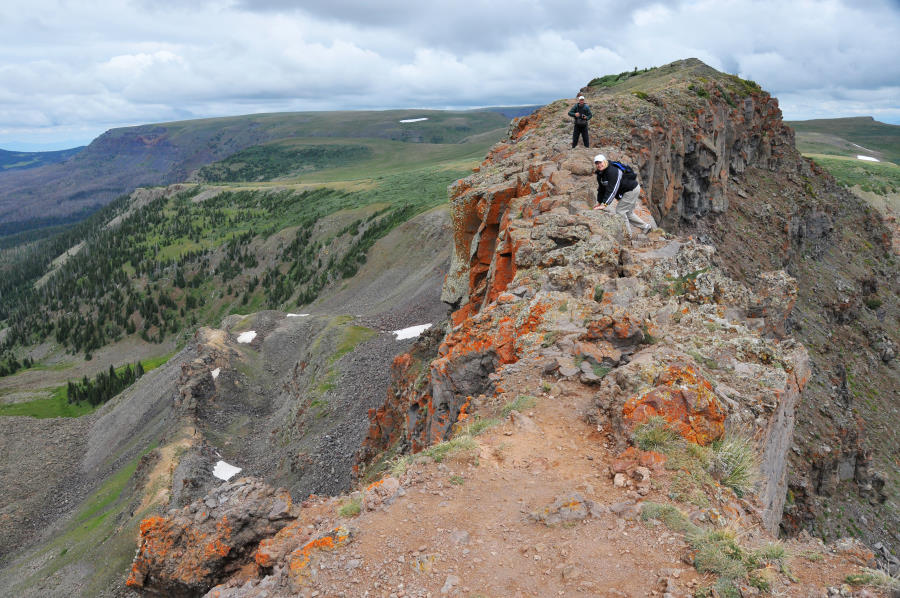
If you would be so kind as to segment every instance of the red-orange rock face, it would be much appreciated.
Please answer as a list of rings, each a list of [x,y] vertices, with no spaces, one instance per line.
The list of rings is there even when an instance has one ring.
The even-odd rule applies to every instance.
[[[272,536],[292,520],[290,494],[277,491],[258,481],[244,478],[231,484],[223,485],[204,500],[198,500],[181,510],[173,510],[167,517],[151,517],[141,522],[139,548],[126,583],[130,588],[164,596],[196,596],[204,593],[227,576],[248,565],[266,566],[271,561],[264,555],[254,560],[254,552],[262,539]]]
[[[702,377],[693,365],[672,364],[656,379],[656,385],[652,390],[628,399],[625,403],[623,413],[626,421],[633,424],[639,424],[647,421],[650,417],[661,416],[687,440],[702,445],[706,445],[722,436],[724,432],[725,413],[716,397],[710,382]]]

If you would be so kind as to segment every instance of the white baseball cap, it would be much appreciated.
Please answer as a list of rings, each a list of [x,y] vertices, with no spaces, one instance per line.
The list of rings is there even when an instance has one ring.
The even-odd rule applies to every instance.
[[[606,157],[602,154],[598,154],[593,159],[595,163],[600,162],[604,162],[606,161]]]
[[[577,100],[583,100],[586,98],[583,96],[578,96]]]

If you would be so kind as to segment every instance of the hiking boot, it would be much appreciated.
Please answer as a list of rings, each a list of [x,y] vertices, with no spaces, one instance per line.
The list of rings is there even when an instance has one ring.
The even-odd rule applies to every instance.
[[[599,204],[594,207],[593,206],[593,210],[602,210],[603,208],[604,207],[600,204]]]

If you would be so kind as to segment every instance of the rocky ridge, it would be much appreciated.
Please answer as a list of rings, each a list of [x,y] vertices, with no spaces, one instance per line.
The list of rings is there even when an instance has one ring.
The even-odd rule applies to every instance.
[[[495,147],[476,173],[450,188],[455,248],[442,298],[455,308],[446,329],[427,336],[393,362],[391,387],[385,405],[370,410],[369,433],[359,453],[359,476],[374,475],[377,460],[393,452],[426,454],[395,477],[381,477],[355,496],[364,512],[353,524],[340,499],[309,498],[290,524],[269,540],[246,542],[226,533],[220,550],[232,560],[207,586],[208,596],[363,595],[404,596],[467,595],[480,586],[505,595],[688,595],[711,583],[691,570],[681,583],[676,563],[687,561],[702,569],[687,543],[672,535],[673,550],[651,556],[653,546],[670,540],[657,528],[649,542],[638,523],[654,500],[667,501],[673,477],[663,466],[666,456],[633,447],[635,429],[659,418],[690,445],[707,446],[740,429],[758,454],[756,497],[741,497],[724,487],[708,488],[705,506],[691,506],[691,521],[739,530],[758,543],[770,540],[781,522],[797,408],[813,370],[806,347],[790,335],[790,317],[798,297],[797,280],[782,269],[756,270],[739,282],[719,261],[715,247],[685,233],[702,218],[725,213],[731,203],[749,198],[742,176],[799,166],[798,177],[816,175],[808,163],[798,160],[775,100],[749,83],[722,77],[698,61],[683,61],[660,69],[673,77],[660,92],[607,96],[601,91],[585,88],[589,103],[604,100],[604,114],[591,132],[600,145],[589,150],[567,148],[567,101],[556,102],[512,123],[508,141]],[[616,216],[594,209],[591,157],[597,152],[637,165],[644,188],[642,214],[676,232],[630,236]],[[853,542],[832,549],[826,564],[791,581],[765,567],[766,585],[797,595],[851,595],[850,588],[828,589],[857,565],[875,566],[874,555]],[[158,573],[195,545],[193,516],[212,517],[199,501],[168,513],[164,527],[179,526],[186,547],[167,551],[159,565],[151,557],[162,536],[150,525],[143,532],[130,585],[149,593],[159,592]],[[432,449],[463,437],[505,404],[514,406],[523,396],[544,397],[527,416],[513,409],[508,420],[459,448],[449,469]],[[659,575],[628,582],[609,571],[586,574],[598,561],[570,556],[574,542],[589,556],[601,543],[617,568],[659,570]],[[540,534],[555,547],[552,568],[542,572]],[[258,483],[246,479],[216,491],[223,494]],[[527,563],[505,562],[516,544]],[[182,579],[178,586],[190,596],[204,591]],[[795,549],[829,552],[824,546],[805,541]],[[741,596],[758,592],[760,583],[740,586]],[[467,529],[447,529],[440,524],[448,518]],[[489,545],[492,529],[503,535],[504,542]],[[497,567],[510,567],[510,575],[497,575]],[[630,532],[638,536],[637,545],[625,540]]]

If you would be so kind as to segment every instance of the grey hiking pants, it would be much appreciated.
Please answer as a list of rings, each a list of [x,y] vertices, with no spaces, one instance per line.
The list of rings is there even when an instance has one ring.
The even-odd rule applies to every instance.
[[[625,230],[630,237],[632,233],[630,223],[634,223],[640,227],[646,227],[647,224],[634,213],[639,197],[640,189],[639,185],[634,189],[625,193],[620,200],[619,198],[615,211],[616,215],[621,216],[625,223]]]

